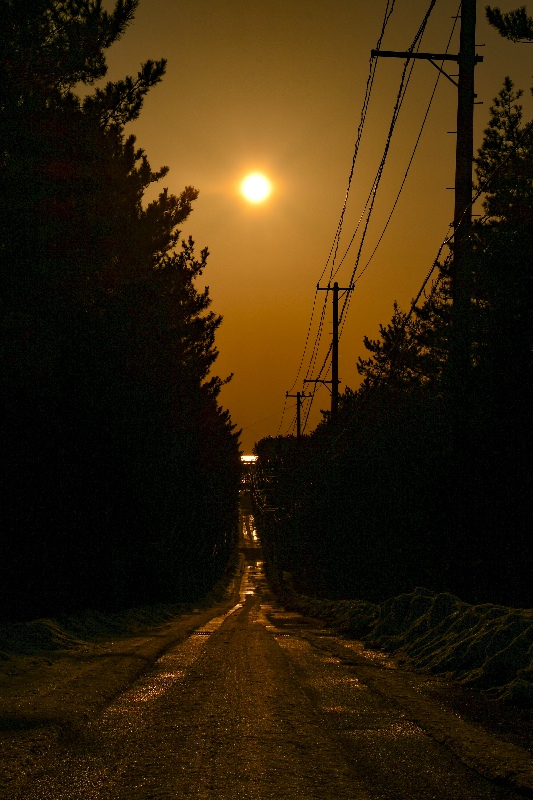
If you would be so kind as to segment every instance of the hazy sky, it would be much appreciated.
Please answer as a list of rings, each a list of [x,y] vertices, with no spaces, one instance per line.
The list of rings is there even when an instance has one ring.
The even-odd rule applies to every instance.
[[[370,53],[380,33],[387,0],[142,0],[135,21],[121,41],[108,51],[109,80],[136,73],[143,60],[168,58],[167,75],[149,94],[139,120],[129,126],[155,169],[167,164],[171,171],[157,187],[177,194],[188,184],[201,192],[182,232],[210,250],[208,266],[198,288],[209,285],[213,310],[225,317],[217,338],[220,354],[213,371],[222,377],[235,373],[220,398],[242,431],[243,452],[250,453],[255,440],[278,433],[286,390],[302,391],[311,349],[307,352],[298,381],[294,384],[306,342],[316,285],[325,267],[344,201],[368,74]],[[358,387],[357,358],[365,353],[362,336],[377,337],[379,323],[389,323],[395,299],[405,309],[417,293],[452,220],[455,138],[456,88],[442,77],[409,176],[387,233],[353,293],[340,344],[340,389]],[[417,60],[398,121],[358,270],[362,271],[382,231],[403,178],[438,74],[428,62]],[[354,231],[381,159],[403,68],[400,59],[380,59],[353,179],[339,252],[344,253]],[[533,117],[530,87],[533,83],[533,46],[507,43],[484,22],[484,4],[478,3],[478,51],[486,60],[476,68],[477,107],[475,113],[475,148],[480,145],[491,102],[508,74],[524,91],[524,118]],[[429,1],[397,0],[381,48],[407,51],[429,6]],[[437,0],[420,51],[444,53],[458,7],[458,0]],[[251,171],[262,171],[273,183],[273,192],[266,202],[252,206],[239,192],[240,181]],[[348,284],[360,242],[357,237],[336,277],[342,287]],[[319,420],[321,408],[330,408],[329,390],[319,388],[308,420],[311,430]],[[321,364],[331,340],[331,305],[329,301],[319,357]],[[320,292],[310,338],[312,346],[325,292]],[[286,411],[280,433],[290,431],[295,408]],[[518,7],[519,2],[499,2],[503,12]],[[449,52],[458,53],[458,26]]]

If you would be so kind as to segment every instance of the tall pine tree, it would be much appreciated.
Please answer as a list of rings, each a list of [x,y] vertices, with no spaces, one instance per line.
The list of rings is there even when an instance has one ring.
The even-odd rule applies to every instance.
[[[0,91],[0,250],[3,266],[0,303],[3,418],[3,481],[9,501],[4,506],[5,539],[1,556],[4,605],[12,597],[21,615],[91,604],[106,606],[183,597],[206,588],[222,570],[233,543],[239,472],[238,440],[228,413],[219,407],[218,396],[224,380],[209,374],[217,356],[215,335],[222,318],[210,311],[209,292],[195,287],[207,264],[207,247],[197,256],[192,239],[181,240],[180,227],[186,220],[199,193],[189,186],[177,197],[164,189],[148,206],[142,201],[147,188],[168,174],[166,166],[155,172],[125,126],[139,115],[145,94],[163,78],[165,60],[145,62],[137,75],[96,88],[83,99],[74,92],[79,82],[89,87],[106,76],[105,50],[127,31],[138,0],[118,0],[112,13],[104,11],[101,0],[0,0],[0,58],[3,73]]]

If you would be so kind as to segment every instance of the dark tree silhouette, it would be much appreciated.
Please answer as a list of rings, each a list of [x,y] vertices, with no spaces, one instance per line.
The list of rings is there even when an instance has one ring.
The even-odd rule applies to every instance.
[[[527,16],[526,7],[524,6],[507,13],[502,13],[499,7],[486,6],[486,17],[489,23],[498,30],[501,36],[515,42],[528,42],[533,40],[533,19]]]
[[[234,543],[239,472],[238,440],[229,416],[217,403],[224,380],[209,374],[217,355],[214,336],[223,319],[209,310],[209,290],[195,287],[207,264],[207,247],[197,257],[192,239],[181,240],[180,229],[199,194],[189,186],[177,197],[164,189],[148,206],[143,203],[144,190],[167,175],[166,166],[154,173],[143,150],[123,128],[140,113],[144,96],[164,75],[165,61],[146,61],[136,77],[110,83],[81,99],[73,91],[79,81],[89,86],[106,75],[105,50],[124,33],[138,4],[133,0],[118,0],[112,14],[103,11],[100,0],[31,0],[23,5],[7,0],[1,4],[0,53],[4,76],[0,91],[0,249],[3,260],[0,353],[3,408],[3,480],[8,499],[4,507],[6,535],[1,556],[3,606],[24,615],[92,604],[107,607],[136,602],[184,599],[206,589],[223,569]]]

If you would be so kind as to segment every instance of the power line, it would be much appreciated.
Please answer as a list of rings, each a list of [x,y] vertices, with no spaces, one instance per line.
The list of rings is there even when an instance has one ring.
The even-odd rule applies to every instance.
[[[345,254],[346,255],[352,244],[362,219],[367,209],[366,221],[350,281],[351,286],[358,267],[363,246],[374,206],[375,201],[388,154],[392,137],[414,66],[414,60],[410,65],[410,58],[405,60],[396,101],[382,158],[370,193],[355,232],[349,244]],[[424,31],[436,0],[431,0],[429,8],[407,53],[417,52],[421,44]],[[344,302],[341,314],[341,324],[349,302],[349,293]]]
[[[419,300],[432,274],[437,266],[439,266],[439,259],[443,249],[448,245],[453,237],[453,233],[451,237],[446,237],[440,246],[437,254],[430,269],[427,274],[415,298],[412,302],[408,313],[404,315],[402,323],[396,333],[396,340],[393,344],[392,351],[396,350],[396,361],[391,360],[391,372],[398,361],[400,354],[401,340],[406,327]],[[344,427],[342,431],[335,437],[334,446],[346,434],[349,424],[354,422],[357,414],[358,408]],[[376,389],[384,371],[384,364],[379,367],[379,373],[374,379],[371,389]],[[433,285],[429,296],[435,292],[443,275],[439,275]],[[451,261],[452,255],[451,252],[444,261],[444,266]],[[336,452],[333,458],[336,458],[342,454],[346,448],[342,448],[341,450]],[[368,400],[368,395],[363,397],[363,403]]]
[[[431,96],[417,137],[413,150],[400,187],[386,223],[370,257],[355,282],[357,282],[370,264],[382,240],[390,222],[402,192],[422,135],[434,98],[439,81],[442,73],[439,73],[435,82]],[[457,23],[460,4],[457,14],[454,18],[454,21],[449,39],[444,52],[447,53],[449,49]],[[445,62],[441,62],[441,67],[444,63]]]
[[[319,324],[311,357],[306,373],[306,377],[308,377],[310,372],[312,372],[314,368],[318,354],[318,349],[320,344],[322,331],[323,329],[327,304],[327,298],[325,298],[322,308]],[[318,286],[317,291],[318,293]]]
[[[398,201],[414,157],[433,99],[440,75],[437,78],[419,134],[398,194],[384,229],[369,259],[359,277],[360,277],[370,263],[381,241],[389,223]],[[331,266],[330,277],[332,275],[339,242],[339,238],[347,202],[350,187],[353,175],[353,168],[360,139],[359,136],[349,179],[348,188],[339,224],[332,248],[321,277],[322,278],[330,260],[333,249],[335,246],[335,255]],[[413,66],[412,65],[406,83],[405,78],[409,58],[406,62],[402,76],[402,80],[392,121],[386,148],[384,154],[384,158],[386,158],[390,137],[394,128],[401,105],[403,101]],[[447,237],[439,250],[439,254],[436,259],[426,277],[422,286],[406,318],[405,323],[406,325],[428,281],[436,266],[444,245],[449,243],[453,240],[453,236]],[[325,306],[322,311],[320,323],[311,358],[310,367],[315,365],[318,355],[318,347],[320,343],[323,326]],[[435,0],[433,0],[410,50],[414,51],[415,47],[420,48],[420,40],[423,33],[430,14],[435,4]],[[341,317],[343,326],[345,321],[350,298],[349,293],[343,306]],[[313,307],[313,311],[306,341],[306,349],[309,341],[310,333],[314,311],[316,307],[316,292]],[[306,425],[314,399],[316,390],[316,386],[307,409]],[[371,191],[372,201],[370,208],[371,213],[378,185],[374,184]],[[486,190],[489,182],[487,180],[483,187],[480,187],[473,202]],[[359,264],[362,242],[352,274],[352,280]],[[511,155],[510,153],[493,173],[495,174],[501,168]],[[521,144],[525,137],[530,132],[530,125],[524,132],[523,136],[520,141]],[[297,377],[299,376],[305,356],[305,348],[299,368]],[[331,349],[329,348],[328,353],[320,371],[321,376]],[[349,249],[349,246],[335,273],[336,275]],[[454,27],[450,36],[451,41],[456,23],[454,23]],[[389,17],[394,5],[394,2],[390,9]],[[363,110],[363,119],[366,114],[366,110]],[[365,233],[368,226],[368,219],[365,228]],[[378,171],[379,180],[381,177],[380,171]],[[387,12],[389,8],[389,3],[387,3]],[[446,51],[450,44],[449,40]]]
[[[444,248],[451,245],[456,233],[469,209],[481,195],[487,192],[493,180],[533,132],[533,121],[527,124],[518,140],[505,157],[494,169],[490,175],[474,194],[471,201],[459,216],[459,221],[452,233],[444,238],[431,267],[426,276],[416,296],[412,301],[409,311],[404,317],[402,324],[398,330],[394,347],[398,346],[398,359],[401,337],[432,274],[439,264],[439,259]],[[429,296],[435,292],[442,277],[442,273],[434,283]],[[444,262],[443,266],[449,265],[454,255],[450,252]],[[383,365],[374,382],[374,386],[378,386],[378,380],[383,374]],[[338,442],[347,431],[347,425],[334,441]],[[340,450],[335,457],[341,454]]]
[[[287,400],[287,396],[285,397],[284,406],[282,412],[281,411],[282,415],[280,422],[277,433],[276,435],[279,436],[283,422],[284,417],[286,408]]]
[[[288,429],[287,430],[287,434],[285,435],[291,435],[296,427],[297,417],[297,415],[295,414],[291,423]]]
[[[409,58],[405,63],[396,102],[382,159],[375,179],[364,209],[346,252],[337,270],[333,273],[347,202],[357,156],[376,66],[377,57],[371,56],[371,66],[358,134],[347,190],[341,216],[332,247],[335,251],[330,271],[330,280],[338,271],[355,237],[360,224],[368,207],[368,213],[357,258],[350,281],[351,286],[357,268],[379,185],[396,123],[414,66],[414,62],[409,66]],[[431,0],[429,8],[408,52],[412,52],[419,49],[427,22],[437,0]],[[325,304],[315,342],[314,348],[307,374],[314,368],[322,333],[325,310]],[[383,38],[386,25],[394,6],[394,2],[389,10],[388,2],[381,34],[379,41]],[[344,302],[339,321],[342,323],[349,303],[349,291]],[[316,389],[315,389],[307,414],[304,426],[305,430]],[[330,347],[320,371],[320,377],[327,361],[331,347]],[[321,276],[321,279],[325,272],[331,256],[331,251]],[[409,68],[409,73],[406,81],[406,75]]]
[[[305,421],[303,428],[304,432],[307,424],[308,419],[317,389],[320,378],[328,360],[330,354],[332,350],[332,342],[330,345],[318,374],[317,382],[315,383],[310,403],[309,404]]]
[[[283,413],[285,409],[282,409],[282,410],[268,416],[262,419],[242,428],[242,430],[245,430],[258,424],[273,417]],[[295,407],[295,405],[291,406],[286,410],[288,410]]]
[[[371,57],[369,63],[370,64],[366,87],[365,96],[361,113],[357,137],[346,193],[340,218],[332,246],[327,260],[318,282],[322,279],[332,256],[333,251],[337,252],[338,244],[347,203],[354,171],[355,164],[366,117],[378,59]],[[315,311],[318,291],[315,293],[309,326],[302,356],[296,377],[289,392],[293,390],[301,371],[308,345]],[[395,0],[387,0],[387,4],[377,47],[380,47],[389,20],[394,10]],[[324,307],[315,342],[311,362],[313,362],[313,355],[318,347],[320,342],[324,311]],[[306,374],[310,374],[308,368]]]
[[[307,410],[302,430],[305,432],[310,413],[314,400],[318,385],[319,384],[314,384],[312,390],[310,401],[309,401]]]
[[[403,332],[433,272],[439,264],[439,259],[445,246],[450,246],[454,239],[457,231],[470,207],[489,189],[493,180],[522,145],[533,132],[533,121],[527,124],[518,140],[505,157],[494,169],[490,175],[482,185],[477,189],[470,202],[459,217],[459,221],[452,233],[446,236],[440,246],[432,265],[425,278],[416,296],[412,301],[409,311],[405,316],[404,321],[399,331],[399,335]],[[444,266],[452,260],[453,254],[449,253],[444,262]],[[441,278],[440,275],[432,288],[432,292],[436,289]]]
[[[347,188],[343,205],[339,221],[332,246],[330,252],[319,281],[322,280],[333,251],[334,253],[330,273],[330,281],[331,281],[345,215],[348,200],[360,143],[365,123],[378,60],[371,56],[369,62],[369,72],[367,80],[365,95],[358,130]],[[381,31],[378,41],[378,45],[376,49],[379,49],[384,36],[387,25],[394,9],[394,0],[390,3],[388,0]]]
[[[432,92],[417,138],[399,190],[389,215],[382,232],[368,260],[363,268],[353,282],[354,284],[358,282],[368,267],[372,260],[385,234],[397,205],[405,184],[412,164],[431,108],[438,84],[440,79],[441,73],[439,72],[433,88]],[[448,53],[459,16],[460,4],[457,11],[449,38],[446,46],[445,53]],[[342,320],[339,336],[342,336],[351,297],[348,297],[346,307],[343,311],[344,317]],[[339,270],[347,254],[352,242],[351,241],[339,265]],[[441,61],[441,67],[445,63]]]
[[[293,390],[299,377],[304,360],[307,347],[316,305],[316,301],[318,294],[318,285],[315,291],[315,293],[312,312],[307,334],[306,342],[296,377],[289,391],[290,392]],[[312,364],[320,341],[320,334],[322,329],[325,313],[326,301],[325,299],[322,309],[317,335],[313,347],[313,351],[311,357],[311,362]],[[285,404],[284,406],[283,415],[278,430],[278,436],[280,433],[283,422],[285,410]],[[309,374],[309,366],[305,374]],[[287,403],[287,397],[284,402]]]
[[[401,336],[406,326],[409,322],[413,312],[423,292],[425,293],[425,288],[430,278],[437,266],[439,266],[439,259],[443,249],[446,245],[450,245],[473,203],[484,193],[488,191],[494,178],[505,166],[515,153],[525,142],[533,132],[533,120],[524,129],[519,139],[512,148],[497,166],[483,184],[479,186],[477,190],[472,198],[465,208],[463,212],[456,215],[455,226],[455,231],[449,236],[447,235],[440,247],[437,255],[429,271],[426,276],[416,297],[412,302],[408,313],[403,315],[403,321],[397,333],[397,343],[400,344]],[[442,273],[434,283],[429,296],[435,292],[442,277]],[[452,259],[452,254],[449,254],[445,260],[444,266]],[[335,440],[336,442],[346,431],[346,426],[343,431]],[[320,375],[325,367],[325,361],[321,368]],[[380,366],[381,374],[383,373],[383,366]],[[375,255],[373,252],[371,258]],[[355,273],[356,266],[352,278]]]
[[[311,330],[318,293],[318,289],[316,289],[314,297],[313,302],[311,317],[308,328],[304,349],[296,377],[292,385],[289,390],[289,392],[293,390],[299,377],[304,360],[307,347]]]

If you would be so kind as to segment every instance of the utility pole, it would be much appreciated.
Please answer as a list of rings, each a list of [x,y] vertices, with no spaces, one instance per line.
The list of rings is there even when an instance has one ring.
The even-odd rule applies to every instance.
[[[475,54],[476,0],[462,0],[461,13],[460,50],[459,55],[399,52],[371,50],[373,56],[427,59],[458,88],[456,162],[455,177],[454,236],[452,286],[452,339],[450,356],[451,374],[455,392],[463,396],[469,380],[471,357],[470,309],[471,299],[471,272],[472,186],[473,136],[474,78],[475,65],[484,59]],[[459,66],[459,82],[457,83],[438,66],[434,61],[457,61]]]
[[[299,443],[301,440],[301,409],[302,399],[309,397],[312,395],[307,395],[298,391],[296,395],[291,395],[286,392],[286,398],[291,398],[296,397],[297,401],[297,442]]]
[[[338,400],[339,394],[338,361],[339,317],[338,313],[339,291],[353,291],[353,286],[343,288],[339,287],[338,282],[334,282],[333,286],[321,287],[317,286],[318,291],[333,291],[333,313],[332,356],[332,376],[331,381],[317,379],[313,380],[305,378],[304,382],[325,383],[323,384],[331,383],[331,420],[335,424],[338,418]]]
[[[339,389],[338,366],[338,294],[339,290],[338,283],[334,282],[333,290],[332,317],[333,326],[332,331],[332,384],[331,407],[331,414],[333,423],[337,422],[338,414],[338,401]]]
[[[468,390],[471,362],[471,318],[472,226],[472,176],[473,152],[474,73],[477,57],[475,52],[476,0],[463,0],[461,7],[461,20],[457,120],[454,225],[453,268],[452,279],[452,325],[451,374],[455,390],[462,394]]]

